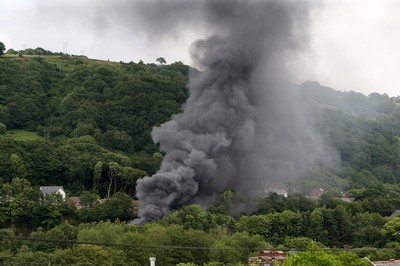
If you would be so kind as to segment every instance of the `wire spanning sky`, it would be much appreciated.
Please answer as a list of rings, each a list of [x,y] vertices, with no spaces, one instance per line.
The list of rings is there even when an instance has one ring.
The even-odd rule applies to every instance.
[[[196,40],[208,37],[208,29],[201,25],[191,23],[183,23],[177,31],[159,35],[148,34],[148,28],[144,20],[134,19],[137,15],[133,7],[147,1],[143,0],[130,1],[122,0],[111,1],[98,0],[1,0],[0,39],[7,47],[17,50],[40,47],[52,51],[67,52],[71,54],[82,54],[92,58],[126,62],[142,60],[147,63],[156,62],[156,58],[163,56],[168,63],[179,61],[194,65],[189,54],[189,46]],[[392,0],[316,0],[311,2],[314,7],[310,16],[309,47],[296,57],[291,60],[297,83],[309,80],[318,81],[322,84],[338,90],[353,90],[367,95],[373,92],[386,93],[390,96],[400,95],[400,18],[400,1]],[[128,24],[115,12],[109,16],[104,16],[110,9],[110,5],[118,5],[125,15],[131,13],[132,19]],[[153,16],[156,20],[160,14],[148,12],[147,16]],[[166,12],[176,12],[178,17],[179,11],[167,7]],[[191,17],[180,18],[190,22]],[[124,9],[124,4],[130,3],[128,8]],[[166,7],[169,1],[164,1]]]

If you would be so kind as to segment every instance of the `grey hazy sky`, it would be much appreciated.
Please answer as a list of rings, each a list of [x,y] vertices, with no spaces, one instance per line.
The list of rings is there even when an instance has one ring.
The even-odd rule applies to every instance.
[[[151,0],[117,0],[113,1],[99,0],[1,0],[0,31],[0,40],[9,48],[19,49],[40,47],[54,51],[63,51],[63,43],[68,43],[68,54],[83,54],[91,58],[108,59],[115,61],[136,62],[141,59],[146,62],[155,62],[156,58],[163,56],[168,62],[181,61],[188,64],[192,64],[189,54],[189,48],[191,43],[210,34],[209,29],[202,27],[201,23],[197,24],[189,21],[198,21],[192,17],[183,17],[174,32],[159,35],[161,29],[151,36],[145,33],[150,30],[143,20],[134,18],[145,14],[135,14],[134,6]],[[291,60],[297,81],[314,80],[338,90],[352,90],[366,94],[373,92],[386,93],[390,96],[400,95],[400,1],[394,0],[321,0],[312,2],[315,7],[311,14],[310,48]],[[149,11],[144,15],[159,17],[160,15]],[[177,12],[178,19],[179,11],[166,7],[168,12]],[[116,11],[111,9],[115,5],[119,6]],[[122,18],[130,17],[128,21]]]

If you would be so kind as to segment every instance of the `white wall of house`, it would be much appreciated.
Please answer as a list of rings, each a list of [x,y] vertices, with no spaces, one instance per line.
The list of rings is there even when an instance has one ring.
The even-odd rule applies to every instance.
[[[60,189],[56,192],[61,195],[62,199],[65,200],[66,196],[66,194],[64,190],[62,189]]]

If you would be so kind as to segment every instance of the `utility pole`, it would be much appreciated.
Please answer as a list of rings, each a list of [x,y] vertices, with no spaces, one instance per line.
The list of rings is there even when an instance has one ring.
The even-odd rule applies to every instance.
[[[50,135],[48,130],[44,130],[43,132],[44,134],[45,142],[47,143],[49,141]]]
[[[69,43],[65,42],[63,44],[63,54],[67,54],[68,52],[68,44]]]
[[[368,261],[370,263],[372,264],[370,265],[376,266],[376,264],[375,264],[370,260],[366,257],[363,258]]]

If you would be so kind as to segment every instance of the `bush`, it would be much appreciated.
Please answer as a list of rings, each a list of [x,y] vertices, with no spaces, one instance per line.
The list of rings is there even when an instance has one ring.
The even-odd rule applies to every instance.
[[[4,124],[0,122],[0,134],[5,134],[7,130],[7,126]]]

